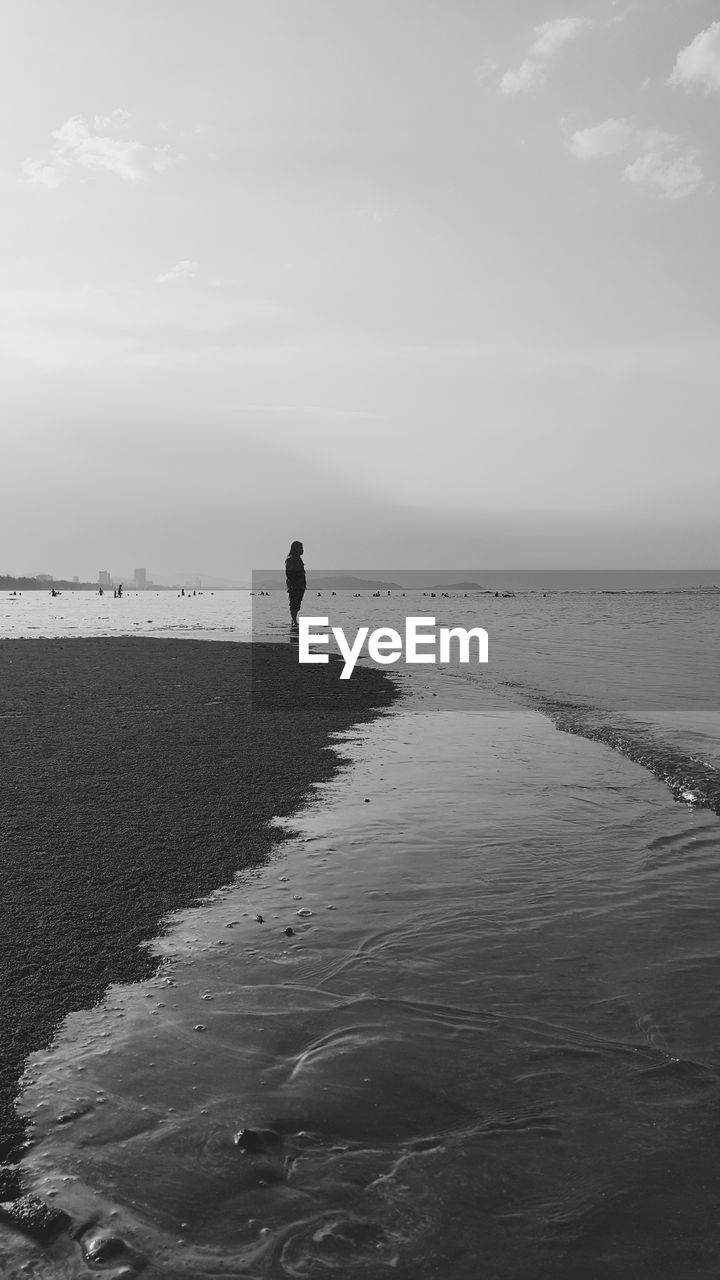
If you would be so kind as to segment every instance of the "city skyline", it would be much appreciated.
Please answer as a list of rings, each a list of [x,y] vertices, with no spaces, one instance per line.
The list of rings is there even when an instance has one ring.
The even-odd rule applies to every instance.
[[[91,587],[109,587],[121,585],[132,590],[172,589],[177,586],[196,588],[219,589],[246,586],[250,584],[220,578],[211,574],[205,574],[190,570],[173,570],[162,573],[148,573],[147,569],[136,569],[132,572],[128,572],[100,569],[93,575],[82,577],[77,574],[58,572],[15,572],[4,567],[0,572],[0,579],[7,578],[16,581],[35,581],[49,584],[54,583],[77,584],[84,588]]]

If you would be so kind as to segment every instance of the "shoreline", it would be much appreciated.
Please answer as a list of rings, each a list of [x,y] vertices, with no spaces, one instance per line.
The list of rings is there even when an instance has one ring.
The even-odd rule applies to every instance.
[[[603,744],[559,732],[548,717],[480,685],[422,669],[407,680],[406,696],[390,715],[349,732],[341,748],[353,765],[327,781],[290,820],[294,834],[266,862],[202,904],[176,915],[155,945],[164,963],[147,982],[113,986],[103,1003],[67,1017],[49,1049],[29,1058],[18,1109],[29,1118],[32,1146],[21,1163],[34,1223],[22,1223],[18,1200],[5,1220],[8,1265],[41,1264],[60,1278],[99,1240],[129,1269],[178,1276],[235,1269],[270,1272],[281,1255],[324,1270],[342,1254],[348,1274],[447,1266],[447,1239],[456,1245],[453,1274],[469,1274],[480,1256],[508,1277],[531,1266],[571,1277],[598,1264],[598,1213],[608,1248],[629,1268],[641,1249],[663,1275],[677,1272],[687,1234],[654,1233],[654,1221],[712,1223],[713,1182],[696,1185],[698,1151],[708,1142],[707,1093],[718,1070],[709,999],[716,948],[712,925],[720,882],[715,816],[673,805],[659,780]],[[275,1145],[254,1153],[237,1142],[245,1131]],[[708,1257],[717,1252],[712,1226],[699,1234]],[[620,1202],[606,1204],[607,1186],[626,1187]],[[558,1239],[559,1214],[573,1229]]]
[[[0,1201],[21,1194],[17,1161],[26,1131],[13,1106],[27,1055],[48,1045],[67,1013],[97,1004],[110,984],[146,980],[159,966],[147,943],[164,932],[164,916],[191,905],[233,879],[237,871],[262,865],[272,849],[291,835],[268,824],[297,810],[316,784],[328,780],[342,767],[345,758],[330,749],[332,734],[374,719],[401,696],[399,689],[382,671],[359,666],[352,681],[339,681],[340,660],[325,666],[300,666],[291,646],[133,637],[1,640],[0,644],[0,763],[3,797],[0,826],[5,868],[0,956],[5,989],[0,1020]]]

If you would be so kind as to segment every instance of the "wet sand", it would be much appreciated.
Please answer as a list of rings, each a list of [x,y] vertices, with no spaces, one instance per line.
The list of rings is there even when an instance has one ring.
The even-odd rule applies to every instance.
[[[0,1201],[19,1194],[19,1180],[14,1165],[26,1135],[13,1106],[26,1057],[48,1043],[67,1013],[97,1004],[109,984],[147,979],[159,962],[144,944],[162,931],[162,918],[233,880],[236,872],[262,863],[283,835],[268,825],[272,817],[293,814],[314,783],[328,779],[339,767],[338,754],[327,749],[329,735],[370,719],[398,697],[394,685],[377,669],[357,668],[351,681],[339,681],[340,664],[300,666],[292,646],[126,638],[0,641],[0,845],[4,880],[0,913],[0,1160]]]

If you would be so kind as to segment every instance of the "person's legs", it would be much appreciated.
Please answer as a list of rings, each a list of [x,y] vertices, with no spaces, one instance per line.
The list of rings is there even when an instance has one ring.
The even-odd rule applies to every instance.
[[[297,627],[297,617],[303,598],[304,592],[293,591],[289,593],[289,605],[292,625]]]

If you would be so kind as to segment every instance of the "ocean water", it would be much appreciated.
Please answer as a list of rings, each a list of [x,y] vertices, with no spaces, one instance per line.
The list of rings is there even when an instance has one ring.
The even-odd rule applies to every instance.
[[[249,639],[251,633],[252,617],[252,601],[249,591],[217,592],[203,591],[195,595],[171,591],[125,591],[121,599],[116,599],[106,590],[101,598],[93,591],[64,591],[54,598],[44,590],[18,593],[0,592],[0,638],[29,637],[113,636],[138,634],[170,636],[205,635],[209,638]]]
[[[508,598],[454,592],[432,598],[421,590],[378,597],[366,593],[358,600],[350,593],[307,593],[302,612],[328,618],[330,625],[342,626],[351,639],[359,626],[392,625],[402,633],[406,614],[434,615],[438,626],[483,626],[489,635],[489,663],[484,668],[452,666],[451,674],[464,680],[479,679],[485,686],[546,712],[563,730],[605,741],[665,778],[678,796],[691,791],[697,802],[720,808],[720,590],[709,588],[632,592],[524,592]],[[286,633],[286,605],[283,593],[276,592],[252,598],[254,635],[270,637]]]
[[[714,800],[720,749],[717,667],[719,595],[709,591],[665,595],[436,598],[315,597],[304,604],[350,631],[432,610],[441,623],[484,625],[491,639],[488,667],[398,669],[405,698],[377,721],[345,736],[337,745],[353,763],[312,797],[270,863],[178,917],[156,946],[161,968],[151,983],[112,989],[101,1007],[70,1015],[51,1049],[30,1059],[20,1107],[34,1124],[25,1166],[29,1185],[70,1214],[76,1229],[43,1250],[6,1230],[0,1238],[0,1275],[92,1276],[89,1247],[98,1231],[117,1243],[107,1275],[246,1277],[560,1278],[715,1277],[720,1243],[715,1127],[720,1113],[719,947],[720,833]],[[145,615],[159,631],[240,639],[252,633],[290,644],[283,597],[170,597]],[[87,600],[54,624],[79,625]],[[103,625],[124,625],[116,612]]]

